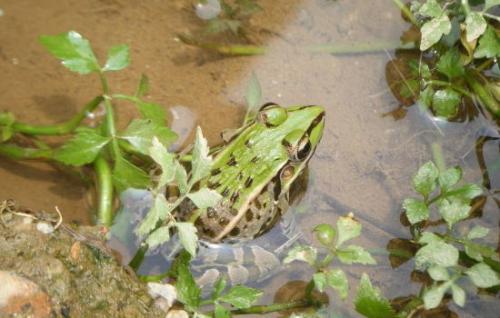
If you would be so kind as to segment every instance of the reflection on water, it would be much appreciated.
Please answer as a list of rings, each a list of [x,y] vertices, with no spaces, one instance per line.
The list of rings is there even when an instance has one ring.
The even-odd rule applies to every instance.
[[[326,108],[326,125],[323,140],[311,162],[308,191],[298,207],[298,222],[306,241],[312,242],[310,231],[314,225],[324,222],[333,224],[337,217],[352,210],[363,225],[363,233],[356,243],[375,250],[382,248],[397,238],[409,238],[408,231],[400,223],[401,203],[406,196],[412,196],[411,176],[422,163],[432,159],[432,143],[441,145],[446,165],[463,165],[465,181],[482,183],[487,190],[481,217],[466,222],[487,226],[491,230],[485,241],[498,245],[499,134],[479,113],[475,120],[458,123],[437,122],[414,107],[409,108],[406,116],[398,121],[382,115],[398,107],[398,101],[392,97],[385,83],[385,67],[392,54],[363,54],[334,56],[326,54],[311,54],[302,49],[306,44],[372,42],[397,39],[406,26],[391,1],[353,1],[300,0],[258,1],[265,10],[251,19],[251,25],[264,30],[258,37],[268,48],[268,54],[257,57],[223,58],[177,42],[174,35],[199,23],[189,1],[147,2],[132,6],[122,1],[46,1],[36,8],[27,2],[6,2],[1,5],[4,13],[0,20],[0,29],[17,32],[1,32],[0,71],[8,81],[0,81],[0,109],[13,111],[23,122],[46,123],[64,120],[64,105],[48,114],[32,97],[39,96],[68,96],[77,105],[82,105],[100,90],[93,78],[72,74],[59,66],[36,42],[36,36],[75,29],[89,37],[100,55],[109,44],[126,43],[130,45],[133,63],[128,70],[112,74],[111,87],[124,92],[133,92],[140,72],[147,73],[152,87],[150,99],[165,106],[185,105],[197,120],[212,144],[216,144],[223,129],[238,126],[244,113],[244,91],[252,70],[257,74],[263,89],[263,99],[284,105],[319,104]],[[1,160],[0,179],[8,184],[0,186],[0,198],[14,197],[23,205],[48,209],[65,201],[66,218],[87,221],[86,210],[80,200],[67,200],[68,195],[79,192],[68,182],[60,189],[60,182],[50,168],[42,168],[34,175],[21,175],[25,168]],[[417,293],[421,285],[412,281],[412,260],[393,269],[387,255],[380,255],[376,266],[344,266],[350,277],[350,298],[343,303],[333,292],[329,296],[331,309],[348,316],[356,316],[350,302],[361,273],[366,272],[389,299]],[[463,310],[450,303],[450,308],[462,317],[496,317],[495,300],[484,296],[473,296]],[[312,273],[300,264],[293,263],[290,275],[279,275],[268,280],[264,301],[272,301],[275,291],[292,279],[306,279]],[[120,126],[124,126],[136,113],[129,105],[120,104]],[[193,123],[183,123],[180,129],[189,129]]]

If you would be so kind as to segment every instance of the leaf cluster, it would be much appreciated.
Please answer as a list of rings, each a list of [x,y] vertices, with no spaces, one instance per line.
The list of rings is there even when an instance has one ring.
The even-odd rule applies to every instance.
[[[228,32],[238,36],[240,35],[247,20],[254,14],[262,10],[262,7],[257,4],[255,0],[239,0],[231,1],[219,0],[222,10],[221,14],[218,16],[209,20],[205,26],[204,31],[207,34],[218,34]]]

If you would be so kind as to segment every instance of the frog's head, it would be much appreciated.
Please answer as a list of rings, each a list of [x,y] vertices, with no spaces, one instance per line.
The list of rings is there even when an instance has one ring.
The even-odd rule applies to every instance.
[[[279,174],[281,189],[281,193],[288,192],[291,185],[306,167],[308,162],[314,153],[320,141],[323,134],[325,119],[325,112],[323,107],[318,105],[298,106],[284,108],[275,104],[265,104],[260,110],[257,119],[268,127],[281,131],[281,143],[285,148],[288,154],[288,161],[282,168]]]

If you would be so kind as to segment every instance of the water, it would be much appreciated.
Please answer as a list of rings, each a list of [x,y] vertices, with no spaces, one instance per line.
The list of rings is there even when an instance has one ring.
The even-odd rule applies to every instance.
[[[190,1],[146,1],[138,2],[114,0],[88,1],[63,1],[47,0],[40,2],[0,0],[3,15],[0,19],[0,72],[2,76],[0,109],[14,112],[20,121],[45,124],[63,121],[99,92],[98,82],[91,76],[81,76],[67,71],[37,43],[37,36],[76,30],[89,39],[100,58],[105,59],[107,47],[124,42],[131,47],[132,65],[124,71],[111,74],[110,85],[114,92],[133,93],[142,72],[150,77],[151,91],[148,98],[169,108],[179,104],[194,113],[195,125],[200,125],[212,145],[220,142],[219,134],[223,129],[238,127],[244,116],[244,92],[252,71],[256,73],[263,88],[263,99],[284,105],[319,104],[326,108],[326,124],[324,137],[310,165],[308,189],[300,205],[299,223],[307,238],[311,238],[310,229],[320,221],[334,223],[338,216],[352,211],[363,225],[363,233],[356,243],[374,250],[385,247],[393,238],[409,238],[408,230],[400,224],[401,201],[411,194],[411,176],[422,163],[432,159],[431,143],[441,143],[447,165],[463,165],[467,182],[483,182],[480,165],[489,167],[489,187],[482,219],[469,222],[488,226],[492,230],[486,240],[492,245],[498,245],[498,204],[493,200],[498,194],[498,131],[484,127],[480,119],[468,124],[436,125],[412,107],[406,117],[398,121],[381,116],[399,106],[397,100],[392,97],[385,82],[385,68],[393,52],[333,55],[309,53],[305,47],[319,44],[373,43],[377,41],[396,41],[407,26],[391,1],[353,1],[299,0],[258,1],[265,11],[255,15],[250,22],[254,31],[249,38],[268,46],[268,54],[256,57],[225,58],[179,43],[176,34],[197,28],[201,23],[194,13]],[[15,198],[20,204],[34,208],[52,210],[56,204],[63,211],[66,221],[90,222],[88,196],[84,182],[43,163],[16,163],[0,158],[0,199]],[[380,287],[389,299],[418,292],[420,285],[411,281],[412,262],[392,269],[386,256],[377,256],[378,266],[344,266],[350,277],[351,288],[349,300],[343,302],[333,293],[329,295],[331,307],[347,316],[356,316],[350,301],[361,273],[367,272],[376,286]],[[469,296],[466,309],[449,306],[462,317],[497,317],[498,303],[486,297]],[[276,290],[292,277],[282,275],[268,281],[264,301],[271,301]],[[119,126],[123,127],[137,114],[132,105],[119,103]],[[482,135],[492,136],[484,144],[481,161],[473,142]]]

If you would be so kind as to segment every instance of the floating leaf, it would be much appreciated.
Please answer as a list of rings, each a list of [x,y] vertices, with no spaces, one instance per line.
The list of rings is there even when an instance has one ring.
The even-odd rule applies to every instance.
[[[469,43],[473,41],[483,34],[487,27],[487,23],[481,13],[472,11],[467,14],[465,22],[466,28],[466,39]]]
[[[97,60],[87,39],[83,38],[80,34],[74,31],[53,36],[48,36],[44,35],[40,36],[40,42],[54,56],[62,60],[62,64],[71,70],[82,74],[86,74],[100,70]]]
[[[195,204],[197,208],[202,209],[206,209],[206,208],[215,206],[222,198],[222,196],[217,192],[213,190],[207,188],[203,188],[196,192],[192,192],[188,194],[187,195],[191,201]]]
[[[116,159],[115,164],[113,171],[113,183],[118,193],[120,193],[125,190],[129,188],[133,188],[144,189],[148,188],[151,184],[149,175],[140,168],[124,158],[120,156]]]
[[[130,61],[129,56],[129,49],[127,45],[119,45],[113,47],[108,51],[108,55],[106,63],[102,70],[105,71],[115,71],[123,69],[128,66]]]
[[[442,267],[448,267],[457,265],[459,255],[458,250],[452,245],[439,241],[433,241],[419,249],[415,256],[415,266],[418,270],[422,270],[430,266],[436,265]]]
[[[338,237],[335,247],[338,247],[348,240],[358,237],[361,233],[362,227],[360,223],[352,217],[352,214],[349,214],[346,216],[339,217],[336,224]]]
[[[441,116],[447,118],[453,117],[457,114],[458,110],[458,106],[461,100],[461,95],[449,87],[445,89],[436,91],[435,95],[434,93],[432,104],[437,116]]]
[[[137,150],[143,154],[148,154],[152,143],[153,137],[156,137],[166,148],[177,139],[177,135],[167,127],[158,125],[150,120],[142,119],[134,119],[123,133],[120,134],[120,138],[126,140],[136,148]]]
[[[436,43],[441,39],[442,35],[447,34],[451,31],[451,22],[446,14],[441,14],[440,16],[433,19],[425,23],[421,28],[421,32],[422,38],[421,36],[420,50],[422,51],[426,50]]]
[[[355,300],[354,301],[356,311],[366,317],[371,318],[395,318],[396,314],[389,302],[382,294],[378,288],[373,287],[367,274],[363,273],[359,284]]]
[[[193,152],[192,165],[192,169],[190,183],[191,185],[195,183],[209,174],[211,167],[212,159],[209,155],[209,149],[207,144],[207,140],[204,138],[200,127],[197,127],[196,136]]]
[[[474,54],[474,58],[494,58],[500,56],[500,37],[496,33],[493,27],[488,26],[486,30],[479,40],[479,45]]]
[[[412,180],[414,189],[425,197],[427,197],[435,190],[436,186],[436,182],[439,175],[439,171],[433,162],[429,161],[420,167],[416,174]]]
[[[403,207],[406,213],[408,219],[411,224],[415,224],[422,221],[429,219],[429,210],[426,204],[422,201],[412,198],[406,198],[403,203]]]
[[[54,152],[54,159],[68,165],[81,166],[93,162],[103,147],[104,147],[110,142],[111,138],[102,136],[93,129],[80,127],[76,129],[76,133],[75,136],[64,144]]]
[[[239,309],[247,308],[253,305],[263,294],[260,290],[240,285],[236,285],[218,299],[219,301],[228,303]]]
[[[156,227],[158,223],[166,219],[170,214],[174,206],[167,202],[164,195],[156,195],[153,202],[152,206],[136,230],[136,233],[142,236],[146,235]]]
[[[342,263],[347,264],[351,264],[355,263],[362,264],[376,264],[376,262],[370,254],[370,253],[360,246],[352,245],[341,249],[337,249],[337,256]]]
[[[187,252],[194,257],[196,256],[196,250],[198,238],[196,233],[197,231],[196,227],[192,223],[188,222],[178,222],[174,224],[177,228],[179,235],[180,241],[182,245]]]
[[[283,262],[286,264],[290,263],[296,260],[301,261],[307,262],[308,264],[312,266],[315,264],[317,257],[317,251],[314,247],[297,245],[292,248],[288,253],[286,257]]]
[[[485,263],[477,263],[465,272],[476,286],[482,288],[487,288],[495,286],[500,284],[500,279],[498,274]]]

